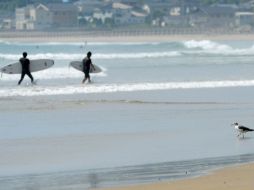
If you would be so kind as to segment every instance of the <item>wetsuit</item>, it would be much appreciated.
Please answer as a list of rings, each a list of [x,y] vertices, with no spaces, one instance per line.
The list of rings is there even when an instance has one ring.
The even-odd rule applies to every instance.
[[[19,80],[18,84],[20,84],[24,78],[25,75],[28,75],[30,78],[32,83],[33,81],[33,76],[31,75],[30,68],[30,60],[26,58],[22,58],[19,60],[22,66],[22,70],[20,82]]]
[[[90,78],[90,74],[89,76],[90,71],[91,63],[92,65],[91,59],[90,59],[87,57],[83,59],[83,71],[85,75],[85,78]]]

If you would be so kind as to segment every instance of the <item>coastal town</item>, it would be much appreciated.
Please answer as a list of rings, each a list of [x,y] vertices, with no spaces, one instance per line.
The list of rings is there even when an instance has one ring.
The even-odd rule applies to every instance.
[[[249,33],[253,32],[254,22],[254,1],[243,1],[236,3],[233,1],[226,3],[222,1],[212,1],[216,3],[203,3],[197,0],[148,0],[144,1],[128,0],[81,0],[73,1],[44,1],[37,2],[35,1],[29,1],[25,4],[17,6],[12,9],[7,9],[7,5],[9,5],[9,1],[0,1],[0,31],[4,32],[9,31],[101,31],[110,31],[114,30],[129,31],[152,31],[157,30],[161,32],[174,33],[190,34],[199,32],[204,33]]]

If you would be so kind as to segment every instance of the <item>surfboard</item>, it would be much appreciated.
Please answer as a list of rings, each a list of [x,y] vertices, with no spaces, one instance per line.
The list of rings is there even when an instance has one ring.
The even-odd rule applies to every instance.
[[[38,59],[36,60],[30,60],[30,72],[34,72],[43,70],[48,68],[54,65],[54,61],[49,59]],[[22,67],[20,62],[15,62],[17,63],[10,64],[6,66],[5,66],[0,70],[2,73],[13,74],[20,74],[22,70]]]
[[[83,72],[83,65],[82,61],[72,61],[71,63],[70,61],[70,66],[71,66],[76,69]],[[102,72],[102,69],[97,66],[98,65],[93,64],[95,68],[95,71],[91,66],[90,69],[90,73],[98,73]]]

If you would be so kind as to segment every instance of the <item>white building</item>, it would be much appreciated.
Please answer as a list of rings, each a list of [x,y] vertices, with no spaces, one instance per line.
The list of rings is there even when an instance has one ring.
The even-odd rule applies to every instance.
[[[29,25],[29,22],[33,21],[32,20],[32,18],[30,16],[30,10],[33,8],[30,6],[26,6],[28,7],[18,8],[16,10],[16,29],[19,30],[27,30],[31,29]]]
[[[106,19],[112,19],[113,13],[111,12],[106,12],[108,11],[103,12],[103,11],[99,9],[95,9],[93,14],[93,18],[97,19],[98,20],[102,20],[100,21],[104,24]]]
[[[236,22],[236,26],[250,25],[254,25],[254,13],[252,12],[236,12],[235,14]]]
[[[16,30],[36,30],[47,29],[53,27],[63,27],[76,26],[77,24],[77,9],[74,5],[70,4],[50,4],[46,5],[40,4],[36,6],[31,5],[21,8],[17,8],[16,11]]]
[[[49,9],[45,5],[41,4],[36,7],[36,8],[31,10],[31,17],[34,18],[35,29],[45,29],[51,27],[52,23],[53,23],[52,16],[52,15]]]
[[[52,22],[52,16],[48,8],[45,6],[41,4],[39,4],[39,5],[35,7],[32,5],[25,7],[16,9],[16,29],[19,30],[35,30],[48,28],[51,26]]]

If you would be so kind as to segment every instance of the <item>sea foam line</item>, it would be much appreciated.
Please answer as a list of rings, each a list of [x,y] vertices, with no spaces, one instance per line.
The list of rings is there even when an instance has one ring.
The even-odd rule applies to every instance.
[[[108,53],[110,54],[97,53],[93,55],[93,59],[134,59],[149,58],[168,57],[174,57],[181,56],[181,53],[177,51],[169,51],[167,52],[149,52],[129,53]],[[74,54],[68,53],[40,53],[36,54],[30,54],[29,57],[31,59],[44,59],[63,60],[70,60],[68,61],[77,60],[81,60],[84,58],[84,54],[78,53],[72,53]],[[21,57],[20,54],[4,54],[0,53],[0,59],[17,61]]]
[[[75,69],[71,67],[65,67],[67,68],[60,67],[58,68],[53,68],[46,70],[45,70],[38,72],[34,72],[33,74],[34,78],[39,79],[60,79],[81,78],[84,76],[83,72],[78,71]],[[11,75],[9,74],[1,73],[0,80],[1,81],[15,81],[19,80],[20,76],[20,74],[15,74]],[[106,68],[99,66],[102,70],[102,72],[100,73],[92,73],[93,76],[99,77],[103,77],[107,76],[106,72],[107,70]]]
[[[176,82],[154,83],[146,83],[124,84],[103,84],[87,85],[54,87],[50,86],[41,87],[37,86],[29,88],[17,87],[13,88],[1,89],[0,92],[0,97],[23,96],[41,96],[60,95],[64,95],[96,93],[108,93],[123,92],[146,91],[162,90],[183,89],[190,89],[211,88],[234,87],[239,87],[254,86],[254,80],[243,80],[239,81],[213,81],[191,82]]]

